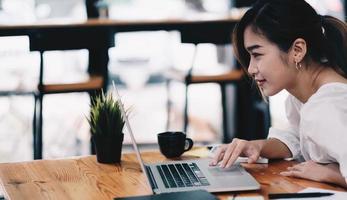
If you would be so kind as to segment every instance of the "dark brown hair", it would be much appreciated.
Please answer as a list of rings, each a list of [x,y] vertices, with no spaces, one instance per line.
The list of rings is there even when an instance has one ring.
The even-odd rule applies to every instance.
[[[247,69],[250,61],[250,56],[244,46],[244,31],[249,25],[255,32],[263,35],[271,42],[277,45],[281,51],[288,52],[293,43],[298,38],[303,38],[306,42],[308,51],[304,61],[310,60],[321,64],[326,67],[331,67],[346,78],[347,76],[347,27],[345,23],[331,16],[324,16],[318,15],[316,11],[304,0],[258,0],[245,14],[235,28],[233,34],[233,43],[235,46],[235,53],[237,58],[243,67]]]

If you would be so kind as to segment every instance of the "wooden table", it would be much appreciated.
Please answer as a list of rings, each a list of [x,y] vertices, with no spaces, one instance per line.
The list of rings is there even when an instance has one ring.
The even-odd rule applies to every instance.
[[[97,163],[95,156],[78,157],[69,159],[43,160],[15,163],[8,163],[0,164],[0,179],[2,188],[7,199],[72,199],[112,199],[113,197],[134,196],[150,194],[151,190],[147,183],[144,175],[141,171],[137,160],[135,154],[123,154],[121,164],[110,165]],[[278,174],[294,163],[287,161],[275,161],[268,164],[244,164],[244,166],[258,181],[261,185],[261,190],[252,192],[239,192],[238,195],[243,196],[260,195],[267,196],[268,193],[291,192],[297,192],[307,187],[313,187],[337,190],[344,190],[341,188],[326,184],[306,180],[284,177]],[[145,152],[141,154],[146,162],[161,161],[167,160],[157,152]],[[197,158],[201,153],[193,153],[182,156],[182,159],[188,159]],[[217,196],[221,199],[225,199],[233,193],[218,193]]]

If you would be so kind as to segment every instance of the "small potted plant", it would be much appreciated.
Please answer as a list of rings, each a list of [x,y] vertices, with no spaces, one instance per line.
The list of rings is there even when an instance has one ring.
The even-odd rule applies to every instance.
[[[96,151],[97,161],[101,163],[119,163],[121,159],[121,155],[123,139],[124,135],[123,133],[123,129],[125,122],[121,110],[120,106],[120,102],[114,98],[111,94],[105,95],[103,92],[102,94],[93,99],[91,105],[91,109],[90,116],[88,119],[91,129],[92,136],[92,140],[94,147]]]

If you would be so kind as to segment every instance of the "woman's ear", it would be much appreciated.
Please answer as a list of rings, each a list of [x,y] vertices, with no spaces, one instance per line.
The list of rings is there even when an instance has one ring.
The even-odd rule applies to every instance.
[[[307,52],[307,45],[305,40],[301,38],[297,38],[293,43],[291,49],[291,54],[293,57],[295,63],[300,63],[304,58]]]

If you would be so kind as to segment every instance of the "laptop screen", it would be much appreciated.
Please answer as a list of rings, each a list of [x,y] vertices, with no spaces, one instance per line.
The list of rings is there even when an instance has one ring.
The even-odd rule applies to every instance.
[[[112,81],[113,89],[116,95],[116,97],[119,102],[121,112],[124,118],[126,127],[128,131],[129,132],[133,147],[135,151],[136,155],[141,167],[142,172],[144,172],[148,185],[151,186],[149,179],[149,177],[145,168],[145,166],[142,158],[138,147],[133,133],[127,116],[124,107],[123,103],[122,103],[120,95],[115,85],[114,81]],[[152,192],[153,194],[153,191]]]

